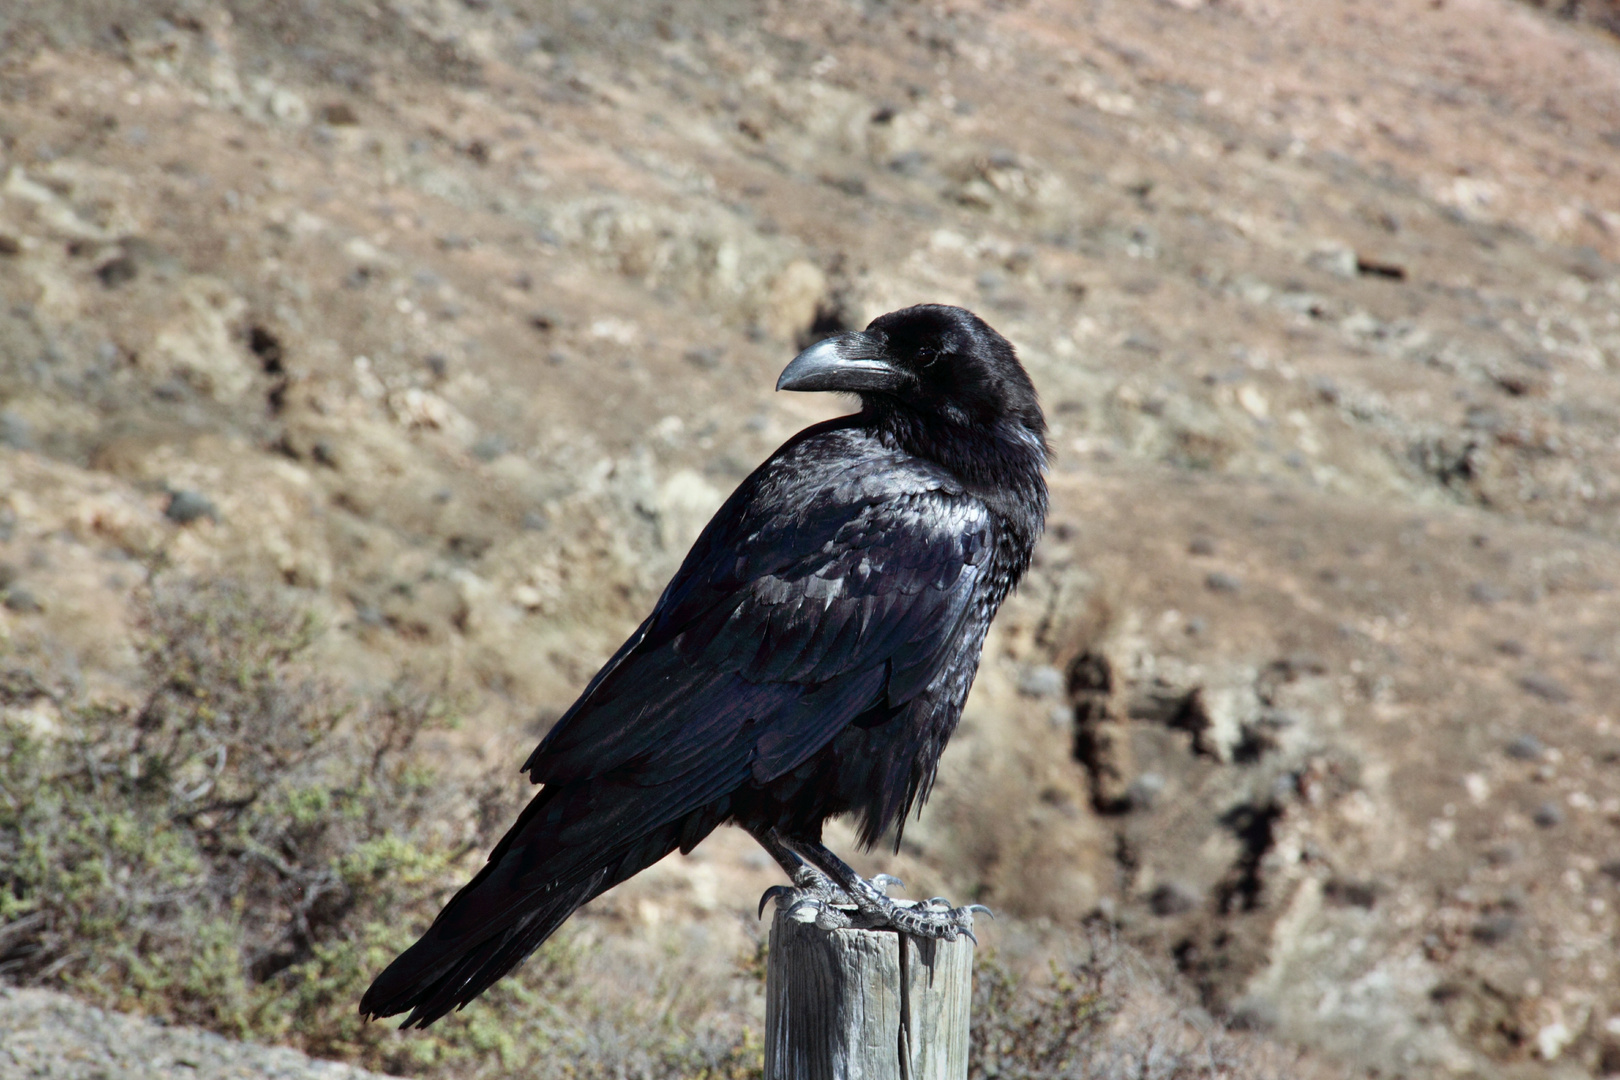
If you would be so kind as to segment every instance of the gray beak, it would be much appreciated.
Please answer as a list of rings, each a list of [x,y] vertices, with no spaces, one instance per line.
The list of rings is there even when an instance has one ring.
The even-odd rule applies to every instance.
[[[776,385],[776,390],[866,392],[898,390],[913,377],[887,360],[883,340],[878,336],[859,331],[848,331],[823,340],[801,352],[782,372]]]

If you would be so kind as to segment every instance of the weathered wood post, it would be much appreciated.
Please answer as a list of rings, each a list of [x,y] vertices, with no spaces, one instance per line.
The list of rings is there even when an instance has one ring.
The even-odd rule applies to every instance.
[[[967,1075],[973,942],[964,935],[953,942],[918,939],[889,930],[825,929],[789,918],[779,907],[773,921],[767,970],[764,1080],[964,1080]]]

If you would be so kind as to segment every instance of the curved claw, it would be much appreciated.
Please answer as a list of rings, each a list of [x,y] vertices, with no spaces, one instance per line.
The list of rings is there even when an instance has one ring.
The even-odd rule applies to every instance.
[[[947,898],[940,896],[935,896],[929,898],[923,902],[922,906],[926,908],[932,908],[937,907],[949,910],[953,907]]]
[[[961,931],[974,943],[975,947],[979,944],[978,940],[971,928],[966,927]]]
[[[970,913],[982,913],[989,916],[993,920],[996,918],[994,912],[988,907],[977,903],[967,905],[964,910]]]
[[[887,895],[891,888],[895,889],[904,890],[905,886],[903,881],[897,877],[886,873],[879,873],[870,879],[871,883],[880,891]]]
[[[776,885],[765,890],[760,899],[757,918],[762,918],[767,904],[773,901],[780,902],[782,897],[793,894],[794,890],[788,886]]]

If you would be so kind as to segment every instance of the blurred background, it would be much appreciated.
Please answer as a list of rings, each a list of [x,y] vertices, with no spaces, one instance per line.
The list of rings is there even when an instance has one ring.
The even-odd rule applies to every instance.
[[[516,764],[649,607],[710,512],[786,436],[848,403],[771,389],[800,345],[916,301],[967,305],[1017,344],[1052,421],[1054,512],[1033,573],[999,619],[933,799],[899,847],[855,862],[999,913],[982,935],[974,1075],[1587,1077],[1620,1074],[1620,546],[1620,11],[1612,3],[1464,0],[551,3],[544,0],[13,0],[0,15],[0,974],[0,1076],[212,1074],[272,1068],[187,1026],[397,1072],[438,1076],[749,1076],[758,1073],[763,933],[752,908],[779,873],[748,838],[727,830],[599,900],[499,990],[424,1036],[356,1021],[358,992],[473,868],[528,795]],[[147,1027],[84,1003],[179,1024]]]

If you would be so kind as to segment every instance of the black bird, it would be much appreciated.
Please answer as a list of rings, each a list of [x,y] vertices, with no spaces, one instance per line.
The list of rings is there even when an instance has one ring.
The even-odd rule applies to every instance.
[[[962,712],[992,616],[1028,567],[1047,509],[1045,422],[1033,387],[1010,343],[975,315],[959,308],[926,304],[897,311],[805,349],[779,376],[778,390],[854,392],[861,411],[807,428],[788,441],[739,486],[708,524],[650,614],[549,732],[522,768],[540,789],[476,876],[445,907],[426,934],[376,978],[359,1005],[368,1018],[410,1012],[403,1025],[423,1027],[473,999],[535,950],[576,908],[675,851],[689,852],[720,823],[747,829],[788,872],[796,887],[766,893],[825,925],[883,926],[945,940],[971,930],[974,908],[899,905],[883,891],[893,879],[864,880],[821,843],[825,820],[853,814],[868,849],[929,794],[938,759]]]

